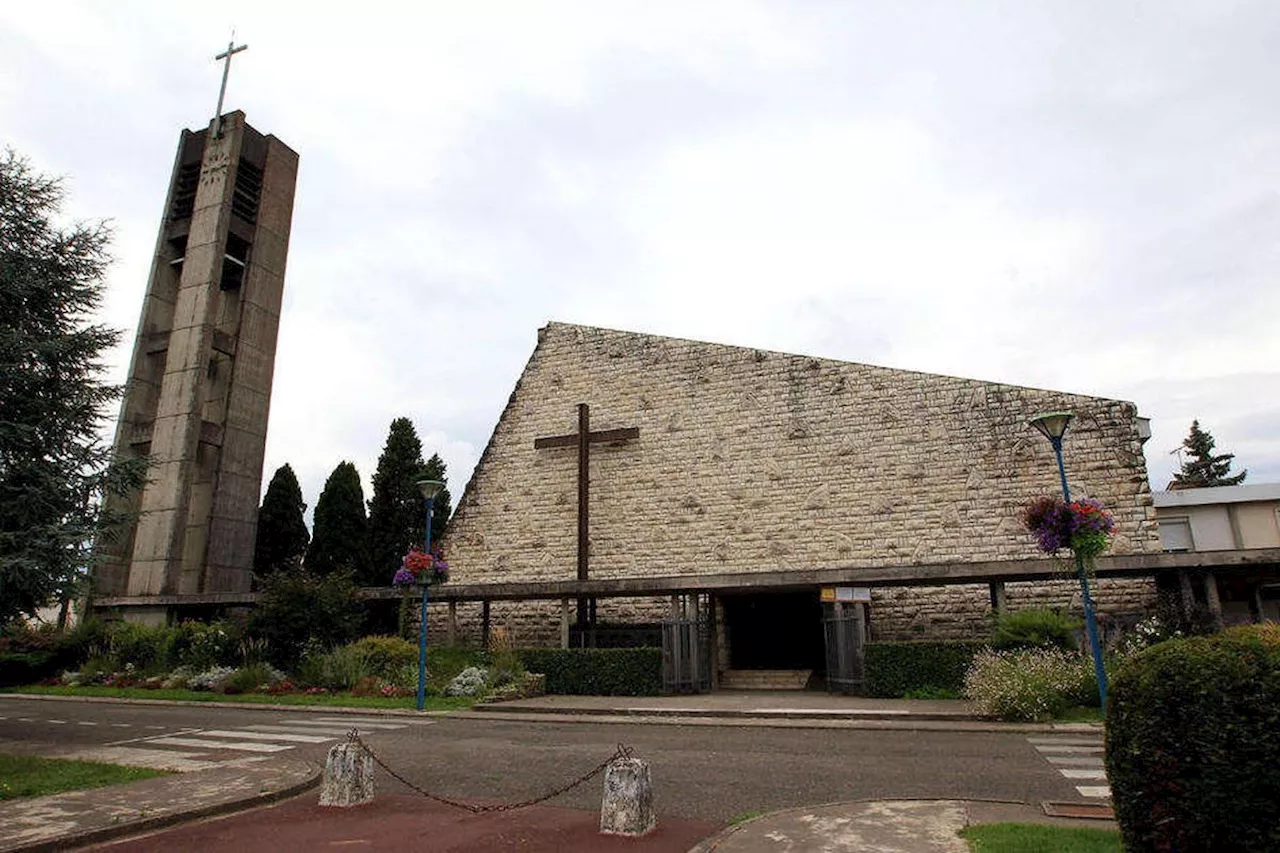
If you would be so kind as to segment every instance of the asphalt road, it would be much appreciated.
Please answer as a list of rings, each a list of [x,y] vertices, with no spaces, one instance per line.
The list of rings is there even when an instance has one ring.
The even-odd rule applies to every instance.
[[[651,763],[658,814],[722,822],[744,813],[864,798],[930,798],[1080,801],[1080,795],[1023,734],[739,726],[691,726],[620,723],[508,722],[470,719],[352,716],[319,710],[293,711],[41,701],[0,696],[0,753],[102,756],[124,749],[147,760],[204,763],[240,760],[266,761],[282,753],[319,762],[347,728],[356,725],[369,747],[395,770],[426,790],[453,798],[495,801],[521,800],[558,787],[608,759],[622,742]],[[553,800],[554,805],[587,809],[598,808],[601,784],[595,780]],[[381,772],[378,789],[392,793],[409,791]]]

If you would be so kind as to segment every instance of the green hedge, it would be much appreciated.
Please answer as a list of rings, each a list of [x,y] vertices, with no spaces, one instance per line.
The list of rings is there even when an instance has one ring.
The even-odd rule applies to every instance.
[[[972,641],[913,641],[909,642],[873,642],[866,645],[866,691],[869,696],[881,698],[899,698],[913,691],[948,691],[958,695],[963,692],[965,675],[974,656],[986,644]]]
[[[1280,823],[1275,814],[1280,798],[1280,625],[1238,627],[1213,636],[1169,640],[1146,649],[1122,665],[1109,690],[1106,732],[1106,766],[1126,851],[1240,851],[1246,853],[1280,850]]]
[[[521,661],[529,672],[546,674],[546,692],[554,694],[637,696],[658,695],[661,689],[662,649],[645,647],[641,648],[552,649],[527,649],[518,651]]]

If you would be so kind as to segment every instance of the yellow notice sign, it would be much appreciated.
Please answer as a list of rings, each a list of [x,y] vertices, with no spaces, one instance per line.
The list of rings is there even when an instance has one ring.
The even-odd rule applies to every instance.
[[[836,602],[836,587],[822,587],[820,594],[820,600],[823,602]]]

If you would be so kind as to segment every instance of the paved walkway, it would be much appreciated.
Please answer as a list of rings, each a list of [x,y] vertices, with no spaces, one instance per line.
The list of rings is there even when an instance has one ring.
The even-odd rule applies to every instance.
[[[126,784],[40,797],[17,799],[0,803],[0,853],[62,849],[174,825],[181,822],[279,801],[314,787],[320,780],[319,768],[307,762],[276,757],[268,762],[258,758],[195,772],[164,776]]]
[[[799,851],[874,851],[878,853],[969,853],[968,844],[957,835],[966,826],[979,823],[1014,822],[1113,829],[1109,823],[1048,818],[1038,809],[1023,804],[944,800],[897,800],[835,804],[774,812],[731,827],[697,844],[689,853],[795,853]]]

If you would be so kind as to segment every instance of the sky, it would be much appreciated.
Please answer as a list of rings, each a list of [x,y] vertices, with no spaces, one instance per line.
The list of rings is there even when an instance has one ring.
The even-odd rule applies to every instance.
[[[368,485],[393,417],[410,416],[426,448],[444,458],[457,499],[546,321],[565,321],[1131,400],[1153,425],[1146,453],[1152,488],[1162,489],[1179,463],[1175,452],[1196,417],[1253,483],[1280,482],[1280,194],[1280,112],[1280,5],[1273,2],[999,2],[685,2],[148,3],[112,2],[0,4],[0,141],[66,181],[70,216],[111,221],[116,232],[102,318],[127,338],[109,360],[111,379],[124,380],[180,129],[205,127],[214,113],[222,67],[212,59],[234,37],[250,47],[234,58],[225,104],[301,154],[263,480],[290,462],[310,507],[338,461],[354,461]]]

